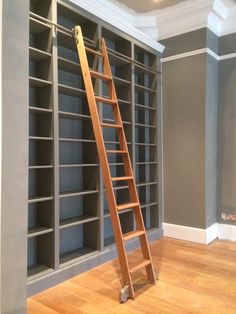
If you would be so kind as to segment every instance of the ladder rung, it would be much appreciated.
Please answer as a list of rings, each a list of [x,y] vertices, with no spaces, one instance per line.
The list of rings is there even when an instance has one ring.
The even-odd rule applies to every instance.
[[[127,176],[125,177],[113,177],[111,178],[113,182],[118,181],[123,181],[135,179],[131,176]]]
[[[151,261],[150,260],[146,260],[146,259],[144,260],[140,263],[138,263],[130,268],[130,274],[132,274],[141,268],[145,267],[149,265],[151,265]]]
[[[127,154],[127,151],[125,150],[108,150],[105,152],[112,154]]]
[[[119,211],[132,208],[139,206],[139,203],[123,203],[125,204],[121,204],[117,206],[117,210]]]
[[[95,96],[95,100],[98,102],[109,104],[113,105],[118,103],[117,102],[117,101],[112,99],[98,96]]]
[[[87,47],[85,47],[86,51],[87,51],[96,55],[101,56],[99,57],[104,57],[102,53],[100,52]]]
[[[136,238],[145,234],[145,231],[143,230],[136,230],[129,232],[123,235],[124,242],[125,241],[126,241],[130,240],[134,238]]]
[[[104,80],[106,81],[111,80],[111,77],[102,73],[96,71],[90,70],[90,73],[92,77]]]
[[[101,123],[102,128],[103,127],[112,128],[122,128],[122,126],[121,125],[113,124],[105,123]]]

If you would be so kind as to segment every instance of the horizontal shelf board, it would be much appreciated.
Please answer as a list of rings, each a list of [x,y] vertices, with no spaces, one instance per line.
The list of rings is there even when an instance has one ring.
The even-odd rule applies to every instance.
[[[47,109],[39,107],[29,106],[29,111],[33,113],[39,113],[37,114],[46,113],[52,113],[52,109]]]
[[[42,277],[47,274],[54,271],[55,270],[44,265],[37,264],[28,267],[28,281],[31,281],[36,279],[40,277]]]
[[[29,140],[38,140],[47,141],[51,141],[54,139],[51,137],[43,137],[33,136],[29,136]]]
[[[142,143],[138,142],[135,142],[135,145],[142,146],[157,146],[157,144],[153,143],[144,143],[140,142]]]
[[[109,163],[109,166],[124,166],[124,163]]]
[[[107,47],[108,54],[113,54],[111,55],[116,56],[128,61],[129,62],[133,61],[132,60],[132,58],[130,58],[130,57],[115,50],[111,48]]]
[[[51,29],[51,27],[47,24],[40,21],[34,18],[30,17],[29,19],[30,25],[30,32],[34,34],[39,34]]]
[[[28,238],[30,238],[38,236],[49,233],[53,232],[53,228],[43,227],[38,227],[36,228],[32,228],[28,229]]]
[[[59,141],[70,142],[86,143],[96,143],[96,141],[94,140],[86,139],[66,138],[59,138]]]
[[[40,165],[42,166],[38,165],[36,166],[29,166],[30,171],[31,170],[38,169],[49,169],[53,168],[53,165]]]
[[[135,88],[135,90],[139,91],[143,91],[153,93],[153,94],[157,92],[157,91],[148,87],[142,85],[136,84],[134,84]]]
[[[59,93],[66,95],[73,96],[82,96],[86,97],[86,93],[85,90],[84,90],[77,88],[66,85],[60,84],[58,84],[58,87]]]
[[[127,80],[123,79],[119,77],[113,76],[113,79],[116,86],[120,86],[128,84],[131,84],[131,82]]]
[[[151,74],[153,76],[157,76],[158,72],[156,69],[153,69],[144,64],[137,61],[135,61],[134,64],[135,69],[135,73],[141,74],[148,73],[146,74]]]
[[[58,65],[59,69],[60,69],[73,73],[77,74],[81,74],[81,67],[79,63],[73,61],[60,57],[58,57]]]
[[[152,182],[144,182],[136,183],[137,188],[138,187],[144,186],[155,185],[159,183],[156,181]]]
[[[117,98],[119,99],[117,99],[119,104],[124,105],[122,104],[131,105],[131,101],[123,99]]]
[[[141,208],[144,208],[158,205],[158,203],[156,202],[153,202],[149,203],[143,203],[141,204]]]
[[[62,168],[66,168],[81,167],[96,167],[100,165],[97,163],[93,163],[95,164],[60,164],[59,167]]]
[[[153,162],[148,161],[144,161],[142,162],[135,162],[136,165],[156,165],[159,163],[156,161],[151,161]]]
[[[117,141],[104,141],[105,144],[113,144],[117,145],[120,143]],[[131,145],[131,142],[127,142],[127,145]]]
[[[143,105],[141,104],[135,103],[135,109],[144,110],[156,111],[156,108],[148,106]]]
[[[71,49],[75,49],[75,44],[74,40],[73,40],[71,35],[65,31],[60,30],[62,29],[57,29],[57,35],[58,45],[64,47]],[[68,30],[70,31],[69,28]]]
[[[76,196],[83,195],[94,194],[100,192],[97,190],[79,190],[75,191],[62,192],[58,195],[60,196],[58,197],[63,198]]]
[[[156,129],[156,125],[150,125],[138,123],[135,123],[135,126],[138,127],[151,128],[152,128]]]
[[[114,120],[113,119],[109,119],[105,118],[107,119],[103,119],[103,122],[111,123],[110,122],[114,123]],[[127,125],[131,125],[131,122],[129,121],[123,121],[121,122],[125,125],[126,124]]]
[[[127,189],[129,188],[128,185],[123,185],[125,186],[117,186],[113,187],[114,190],[118,190]]]
[[[93,216],[77,216],[79,217],[75,217],[61,220],[59,228],[62,229],[75,226],[81,224],[86,223],[97,220],[100,218]]]
[[[33,87],[41,87],[48,86],[52,85],[52,82],[47,80],[45,80],[38,78],[30,76],[29,77],[29,85]]]
[[[67,266],[67,265],[75,262],[89,257],[95,255],[99,253],[99,251],[97,250],[92,249],[88,248],[79,248],[79,249],[68,252],[60,255],[60,267],[64,267]]]
[[[108,52],[110,64],[115,66],[119,66],[127,64],[128,65],[132,64],[131,63],[131,61],[126,59],[126,58],[120,56],[111,52],[111,51]]]
[[[29,55],[30,59],[35,61],[39,61],[47,59],[51,57],[51,53],[49,53],[45,51],[32,47],[29,47]]]
[[[33,203],[46,201],[51,200],[53,200],[53,196],[36,196],[38,197],[33,197],[29,198],[28,203]]]
[[[90,121],[91,117],[92,116],[82,114],[67,112],[64,111],[60,111],[58,112],[60,117],[70,118],[73,119],[89,119]]]

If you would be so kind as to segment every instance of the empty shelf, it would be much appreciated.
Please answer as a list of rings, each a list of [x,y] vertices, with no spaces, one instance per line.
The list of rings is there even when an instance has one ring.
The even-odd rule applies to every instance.
[[[92,249],[88,248],[84,247],[86,248],[80,248],[76,250],[71,251],[60,255],[60,264],[62,267],[68,265],[66,264],[74,263],[76,259],[77,260],[83,259],[93,255],[99,253],[99,251]]]
[[[30,17],[30,29],[31,33],[35,34],[39,34],[51,29],[51,27],[49,25],[42,22],[34,18]]]
[[[98,220],[98,217],[94,216],[77,216],[79,217],[74,217],[61,220],[60,223],[60,227],[58,228],[62,229],[75,226],[80,224],[89,222],[93,221]]]
[[[85,90],[84,90],[77,88],[66,85],[60,84],[58,84],[59,93],[71,96],[82,96],[86,97],[86,93]]]
[[[35,228],[30,228],[28,231],[28,238],[29,238],[45,234],[52,232],[53,232],[53,229],[52,228],[44,227],[37,227]]]
[[[98,164],[94,163],[96,164],[62,164],[58,166],[61,168],[66,168],[81,167],[97,167],[100,165]]]
[[[51,53],[46,52],[42,50],[32,47],[29,47],[29,53],[30,59],[37,61],[45,60],[46,59],[51,57]]]
[[[76,113],[61,111],[57,112],[59,113],[60,117],[62,117],[74,119],[86,119],[90,120],[92,118],[88,115],[87,115]]]
[[[62,69],[69,72],[76,74],[81,74],[81,67],[79,63],[72,61],[69,60],[61,57],[58,57],[58,65],[59,69]]]
[[[136,91],[147,92],[151,92],[149,93],[155,94],[156,92],[156,90],[154,89],[152,89],[148,87],[142,85],[136,84],[135,83],[135,87]]]
[[[152,203],[141,203],[141,208],[145,208],[153,206],[155,206],[159,203],[155,202],[150,202]]]
[[[29,106],[29,108],[30,112],[42,114],[40,113],[52,113],[52,109],[47,109],[39,107],[37,107]]]
[[[41,87],[48,86],[52,85],[52,82],[47,80],[40,79],[35,77],[29,76],[29,85],[33,87]]]
[[[51,200],[54,198],[51,196],[36,196],[38,197],[33,197],[29,198],[28,203],[32,203],[41,202]]]
[[[77,191],[73,191],[61,192],[59,196],[61,198],[70,197],[82,195],[94,194],[100,192],[97,190],[81,190]]]

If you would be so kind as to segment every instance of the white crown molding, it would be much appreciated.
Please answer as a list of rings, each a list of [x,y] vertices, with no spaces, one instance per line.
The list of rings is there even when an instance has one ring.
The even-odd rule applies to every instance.
[[[154,40],[148,35],[133,26],[134,20],[134,16],[110,2],[109,0],[69,0],[73,3],[77,5],[86,11],[97,16],[98,17],[108,23],[125,33],[140,41],[159,52],[163,52],[164,46]]]
[[[176,5],[159,10],[152,11],[142,14],[133,15],[133,26],[134,26],[153,38],[159,40],[175,36],[199,29],[207,27],[214,32],[217,36],[221,36],[235,32],[236,32],[236,3],[232,0],[192,0],[190,1],[186,0]]]
[[[191,31],[205,27],[207,27],[207,21],[208,15],[212,8],[213,4],[213,0],[193,0],[189,1],[184,1],[176,5],[159,10],[148,12],[148,16],[155,16],[157,25],[158,33],[158,40],[171,37]],[[134,24],[135,22],[136,16],[134,19]]]
[[[182,240],[199,243],[204,244],[208,244],[217,238],[219,233],[218,224],[219,223],[216,223],[205,229],[196,228],[179,225],[164,223],[163,222],[164,236]]]

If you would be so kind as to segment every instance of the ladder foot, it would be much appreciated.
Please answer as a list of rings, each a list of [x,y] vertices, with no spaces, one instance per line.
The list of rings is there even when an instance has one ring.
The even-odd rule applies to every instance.
[[[127,283],[125,286],[121,288],[119,295],[119,299],[120,303],[125,303],[129,297],[129,286]]]

